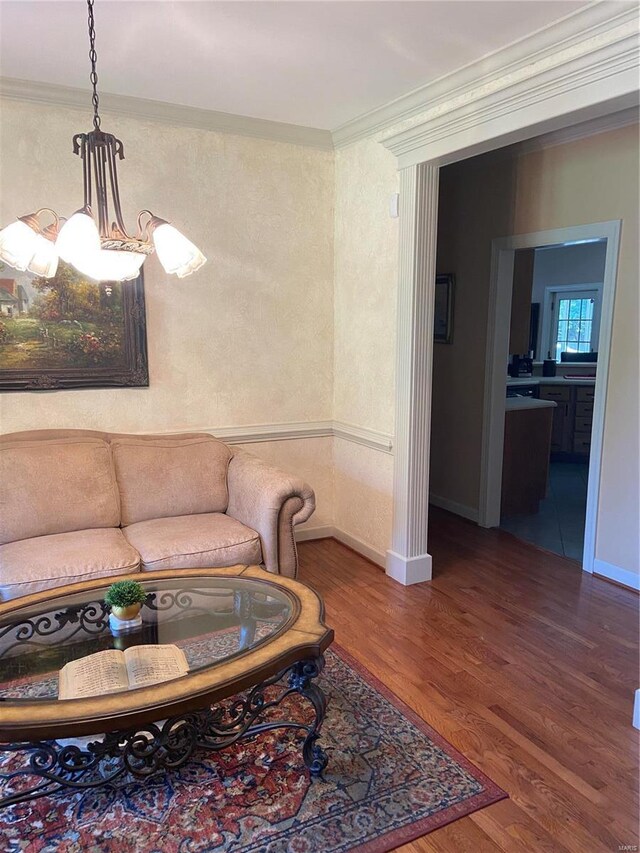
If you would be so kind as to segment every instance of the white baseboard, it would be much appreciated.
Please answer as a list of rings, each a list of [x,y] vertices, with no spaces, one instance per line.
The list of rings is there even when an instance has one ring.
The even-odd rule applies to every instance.
[[[297,542],[318,539],[335,537],[335,528],[331,525],[315,525],[317,526],[299,527],[295,527],[295,537]]]
[[[593,563],[593,574],[607,578],[632,589],[640,591],[640,574],[622,568],[596,558]]]
[[[405,557],[393,551],[389,550],[386,556],[386,574],[390,577],[403,585],[410,585],[431,580],[432,576],[432,557],[428,554],[424,554],[413,557]]]
[[[334,528],[334,537],[343,544],[351,548],[376,564],[384,568],[386,567],[386,560],[384,552],[379,551],[356,537],[338,528]]]
[[[298,542],[314,539],[333,538],[365,557],[385,569],[386,561],[384,552],[379,551],[358,538],[334,526],[328,525],[320,525],[300,528],[296,528],[295,535]]]
[[[441,496],[435,495],[430,493],[429,498],[429,503],[437,507],[448,511],[467,519],[477,523],[479,519],[479,512],[477,508],[470,507]]]

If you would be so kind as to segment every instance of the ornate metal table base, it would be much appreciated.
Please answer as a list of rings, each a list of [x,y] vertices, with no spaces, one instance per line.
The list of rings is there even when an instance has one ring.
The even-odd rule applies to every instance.
[[[139,778],[145,778],[163,769],[177,768],[185,764],[196,749],[221,750],[241,740],[249,739],[267,731],[286,728],[304,731],[303,759],[312,776],[320,776],[327,764],[327,755],[317,742],[326,709],[326,697],[314,681],[323,668],[324,659],[320,657],[297,663],[251,689],[246,695],[229,704],[172,717],[161,723],[124,731],[108,733],[100,740],[88,743],[85,747],[74,745],[61,745],[55,742],[0,744],[0,753],[24,752],[28,758],[26,766],[10,773],[0,773],[0,807],[35,799],[67,788],[83,790],[111,784],[127,773]],[[285,698],[297,693],[310,702],[314,711],[314,718],[310,724],[288,720],[269,719],[271,711],[280,705]],[[268,698],[266,690],[273,686],[277,692],[273,698]],[[284,678],[286,684],[275,687]]]

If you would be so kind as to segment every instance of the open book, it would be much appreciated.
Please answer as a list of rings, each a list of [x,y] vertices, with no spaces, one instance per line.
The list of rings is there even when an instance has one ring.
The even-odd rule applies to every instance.
[[[142,687],[180,677],[189,671],[187,660],[181,649],[174,645],[141,645],[130,647],[126,651],[110,650],[98,652],[68,663],[60,670],[58,699],[70,699],[101,695]]]

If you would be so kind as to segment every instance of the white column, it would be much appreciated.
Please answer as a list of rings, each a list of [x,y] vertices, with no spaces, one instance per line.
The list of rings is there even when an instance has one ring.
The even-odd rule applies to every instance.
[[[400,244],[397,321],[395,457],[394,476],[394,510],[392,546],[387,553],[386,573],[404,585],[431,580],[431,557],[427,552],[432,355],[433,351],[433,314],[436,260],[438,192],[438,167],[425,163],[400,170]]]

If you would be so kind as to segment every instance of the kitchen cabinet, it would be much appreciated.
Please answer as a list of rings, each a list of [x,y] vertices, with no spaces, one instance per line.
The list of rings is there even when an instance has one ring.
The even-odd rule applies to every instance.
[[[551,442],[551,452],[555,454],[587,456],[590,451],[593,405],[595,386],[577,386],[553,384],[546,385],[541,383],[539,387],[539,399],[555,401],[557,405],[554,411]]]
[[[595,385],[591,386],[582,386],[576,388],[576,402],[593,406],[593,403],[595,395]]]
[[[584,386],[575,389],[576,395],[576,401],[574,425],[573,448],[573,452],[577,454],[588,455],[590,451],[592,426],[593,406],[595,391],[595,386]]]
[[[551,452],[569,452],[572,441],[571,387],[559,385],[541,385],[539,389],[539,398],[556,402],[556,407],[553,412],[553,420],[551,440]]]

